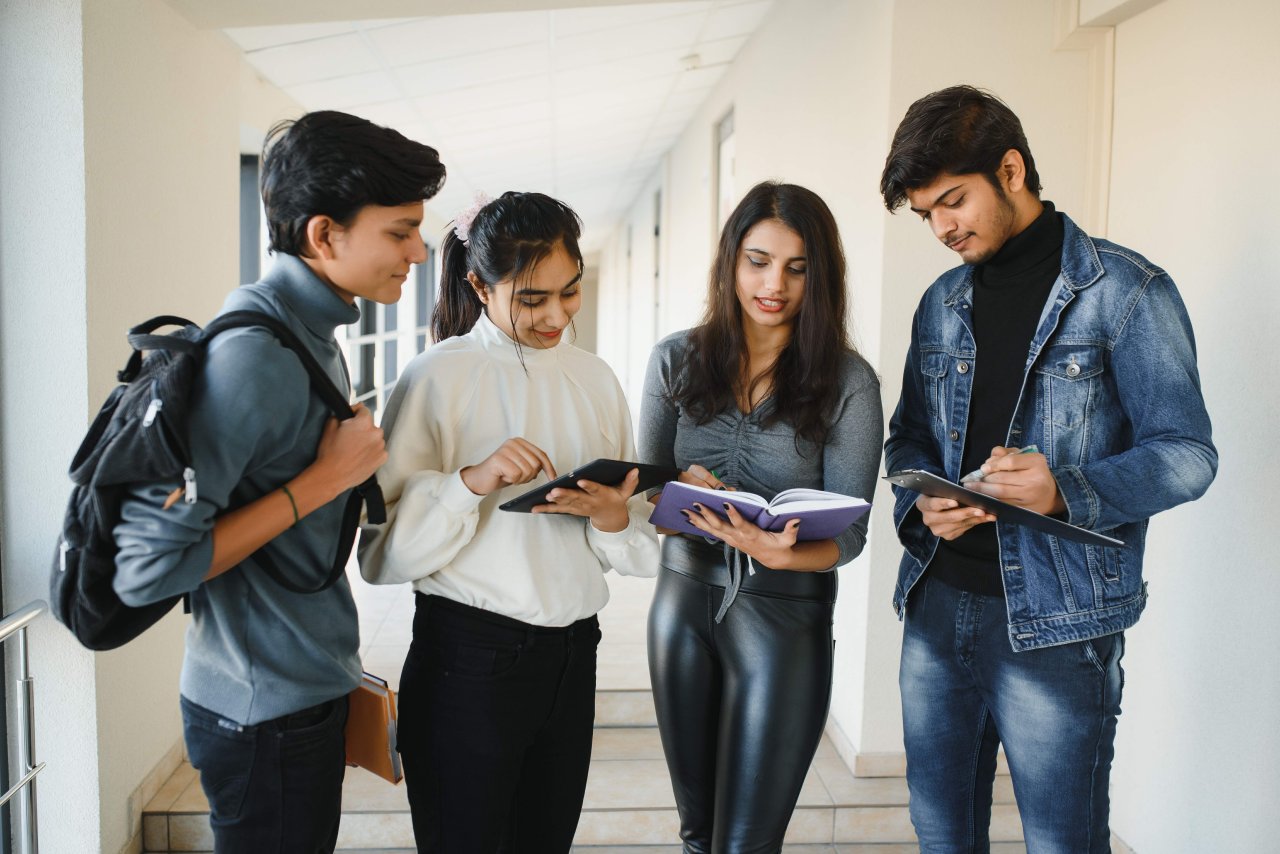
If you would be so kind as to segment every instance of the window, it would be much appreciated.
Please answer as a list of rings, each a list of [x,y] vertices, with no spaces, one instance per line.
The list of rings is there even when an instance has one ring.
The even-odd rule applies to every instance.
[[[266,243],[261,237],[265,226],[258,186],[259,162],[258,155],[240,155],[240,252],[239,283],[256,282],[260,278],[262,250]]]
[[[362,315],[358,323],[339,330],[338,338],[348,364],[355,401],[364,403],[375,415],[382,410],[393,386],[408,360],[430,345],[430,317],[437,295],[438,259],[436,250],[428,245],[426,262],[417,265],[399,303],[383,306],[364,299],[357,300]],[[240,283],[256,282],[271,263],[265,247],[269,245],[258,185],[259,159],[257,155],[242,155],[240,169]]]
[[[427,246],[428,256],[425,262],[416,266],[411,285],[406,287],[399,303],[383,306],[362,298],[358,300],[361,316],[359,324],[346,327],[346,338],[338,336],[349,366],[355,401],[363,403],[376,415],[382,411],[397,379],[412,356],[423,351],[431,343],[430,328],[430,315],[436,299],[437,265],[437,250]]]

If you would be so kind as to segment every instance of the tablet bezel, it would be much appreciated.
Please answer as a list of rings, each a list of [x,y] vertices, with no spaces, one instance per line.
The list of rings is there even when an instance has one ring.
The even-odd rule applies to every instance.
[[[511,512],[531,512],[535,506],[549,503],[546,499],[547,493],[556,488],[566,488],[577,489],[577,480],[587,480],[611,486],[620,484],[631,469],[639,469],[640,480],[635,493],[640,494],[647,490],[677,479],[680,473],[679,468],[604,458],[599,458],[532,489],[500,505],[498,509]]]

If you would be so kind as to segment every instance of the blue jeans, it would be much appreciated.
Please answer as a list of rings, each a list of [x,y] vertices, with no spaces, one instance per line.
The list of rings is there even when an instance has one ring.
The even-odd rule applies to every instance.
[[[1004,600],[962,591],[926,577],[913,592],[906,613],[900,675],[911,817],[923,852],[930,854],[983,854],[990,850],[989,828],[997,746],[1003,744],[1023,825],[1028,854],[1108,854],[1108,787],[1123,681],[1124,634],[1015,653],[1009,640]]]
[[[240,725],[181,697],[185,739],[191,764],[200,771],[201,784],[209,800],[216,854],[252,852],[256,854],[315,854],[335,850],[341,810],[341,792],[345,769],[345,728],[348,704],[346,696],[256,725]]]

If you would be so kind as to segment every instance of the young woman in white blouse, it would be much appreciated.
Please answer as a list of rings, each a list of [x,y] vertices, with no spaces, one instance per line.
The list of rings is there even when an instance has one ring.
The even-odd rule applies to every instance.
[[[604,571],[653,576],[658,566],[657,544],[643,497],[633,497],[635,472],[617,488],[580,481],[580,489],[556,490],[534,515],[500,511],[497,506],[533,485],[595,458],[635,459],[629,411],[617,378],[601,359],[562,340],[581,304],[580,223],[571,208],[538,193],[507,193],[459,216],[443,244],[442,291],[432,320],[436,344],[410,362],[395,388],[383,419],[389,460],[377,474],[388,504],[388,523],[366,530],[360,554],[363,577],[374,583],[412,582],[416,594],[414,638],[400,681],[399,739],[418,850],[436,852],[568,852],[584,795],[592,738],[598,624],[595,615],[609,599]]]

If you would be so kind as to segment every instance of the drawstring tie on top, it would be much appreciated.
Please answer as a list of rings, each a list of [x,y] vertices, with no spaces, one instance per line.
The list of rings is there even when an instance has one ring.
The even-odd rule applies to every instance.
[[[729,582],[720,606],[714,620],[716,624],[721,623],[726,612],[736,599],[743,579],[743,572],[742,565],[745,560],[747,574],[756,575],[756,570],[751,556],[723,542],[723,551],[726,567],[729,573]]]

